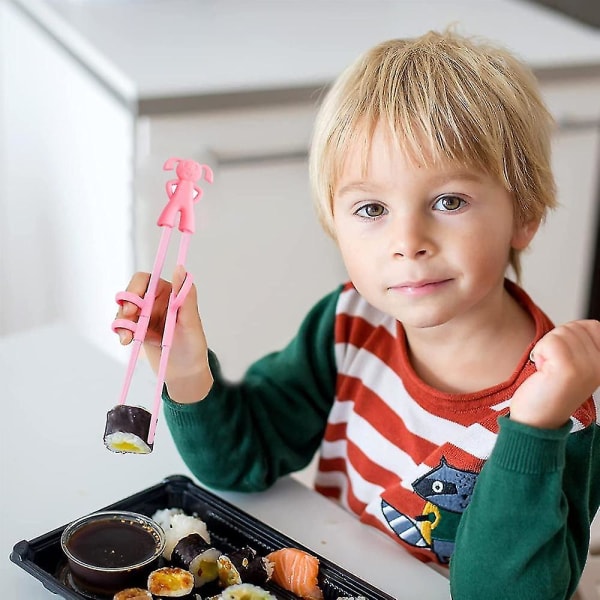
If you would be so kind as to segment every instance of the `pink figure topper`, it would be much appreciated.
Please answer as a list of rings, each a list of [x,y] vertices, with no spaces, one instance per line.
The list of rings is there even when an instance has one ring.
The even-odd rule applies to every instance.
[[[179,229],[183,232],[194,233],[195,227],[193,204],[199,201],[203,191],[194,183],[204,175],[204,179],[209,183],[213,183],[213,174],[210,168],[190,160],[184,160],[176,158],[171,158],[164,165],[164,170],[172,170],[175,163],[177,163],[176,172],[178,179],[171,180],[166,183],[166,190],[169,201],[158,220],[158,226],[164,226],[173,227],[176,213],[180,211]]]
[[[112,324],[112,330],[127,329],[133,333],[133,347],[117,408],[125,403],[141,348],[146,335],[155,298],[156,290],[164,264],[171,234],[178,214],[179,218],[178,227],[181,232],[181,236],[176,265],[184,265],[191,237],[195,228],[193,205],[201,198],[203,191],[195,182],[202,178],[209,183],[213,183],[213,171],[206,165],[201,165],[193,161],[170,157],[164,164],[164,170],[176,170],[177,178],[166,182],[166,190],[169,200],[159,217],[157,223],[163,230],[147,290],[143,298],[135,294],[124,291],[116,295],[116,303],[131,302],[140,308],[140,314],[137,322],[126,319],[115,319]],[[161,350],[154,401],[147,437],[148,448],[144,451],[129,448],[129,443],[116,442],[116,447],[111,447],[107,442],[107,434],[113,425],[108,422],[104,440],[108,448],[119,452],[129,452],[144,453],[150,452],[153,444],[168,360],[178,311],[192,285],[191,273],[187,272],[183,285],[177,294],[172,292],[169,299],[164,330],[161,345]],[[109,422],[112,415],[109,411]]]

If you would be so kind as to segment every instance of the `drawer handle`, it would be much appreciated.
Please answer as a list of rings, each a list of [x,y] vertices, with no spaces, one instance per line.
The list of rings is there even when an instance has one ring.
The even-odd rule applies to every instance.
[[[309,152],[305,149],[298,149],[294,150],[266,153],[246,154],[220,154],[212,151],[211,155],[216,162],[216,167],[230,167],[260,165],[260,164],[286,162],[293,161],[303,161],[307,159]]]

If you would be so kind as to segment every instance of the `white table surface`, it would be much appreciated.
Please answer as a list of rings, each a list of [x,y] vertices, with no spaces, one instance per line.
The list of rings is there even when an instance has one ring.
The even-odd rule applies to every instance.
[[[2,597],[8,599],[42,600],[54,597],[41,583],[8,559],[13,547],[19,540],[30,540],[82,516],[158,483],[165,477],[175,474],[191,475],[178,455],[164,421],[159,421],[154,451],[144,456],[114,454],[104,448],[102,438],[107,412],[116,403],[126,367],[59,324],[53,325],[0,338],[0,379],[3,393],[0,438],[0,472],[2,479],[0,506],[3,522],[0,531]],[[266,492],[253,494],[229,493],[220,495],[285,534],[400,600],[446,600],[450,598],[448,582],[443,576],[413,558],[397,544],[380,533],[362,524],[335,504],[288,476]],[[127,403],[150,406],[154,389],[153,377],[145,363],[140,361]]]
[[[15,5],[20,6],[92,72],[107,83],[119,96],[132,103],[145,99],[317,86],[330,82],[360,52],[387,38],[417,36],[431,29],[443,29],[451,25],[463,33],[485,37],[506,45],[537,70],[600,64],[600,35],[597,30],[544,7],[520,0],[259,0],[220,0],[216,2],[187,0],[12,0]]]

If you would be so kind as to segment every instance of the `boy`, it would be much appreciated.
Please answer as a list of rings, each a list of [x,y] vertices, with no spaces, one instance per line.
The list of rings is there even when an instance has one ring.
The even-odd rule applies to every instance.
[[[281,476],[306,466],[320,446],[316,490],[339,501],[363,521],[391,536],[420,559],[448,566],[454,598],[571,598],[586,559],[590,523],[600,503],[600,397],[591,395],[600,385],[600,322],[580,321],[554,328],[542,311],[505,274],[510,264],[519,280],[519,253],[528,246],[547,210],[555,204],[550,158],[551,118],[542,104],[532,74],[507,52],[456,35],[431,33],[413,40],[392,40],[370,50],[341,75],[323,102],[316,124],[311,152],[310,170],[319,218],[339,247],[351,280],[314,306],[289,346],[252,364],[241,383],[227,383],[222,376],[215,355],[208,351],[193,291],[180,311],[164,392],[166,418],[182,457],[198,478],[211,487],[244,490],[263,490]],[[146,349],[153,366],[158,363],[160,328],[170,285],[161,281]],[[143,295],[149,276],[137,273],[128,290]],[[135,319],[136,306],[125,303],[118,316]],[[175,272],[173,287],[180,288],[185,273]],[[130,332],[121,332],[122,343],[130,342]]]

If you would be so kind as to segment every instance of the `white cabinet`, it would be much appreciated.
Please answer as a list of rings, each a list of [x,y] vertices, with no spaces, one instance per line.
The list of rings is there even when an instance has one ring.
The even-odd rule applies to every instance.
[[[550,214],[536,236],[529,251],[523,256],[523,285],[556,324],[586,316],[590,297],[596,232],[599,215],[600,185],[600,72],[574,77],[542,80],[542,88],[545,99],[558,124],[553,141],[553,166],[556,178],[559,207]]]
[[[218,352],[229,376],[240,376],[250,360],[282,346],[293,334],[310,305],[346,277],[334,243],[321,231],[313,212],[308,185],[306,155],[316,108],[312,104],[297,105],[145,117],[138,120],[135,198],[137,267],[150,270],[160,235],[155,220],[165,202],[164,183],[169,176],[161,168],[166,157],[177,155],[208,163],[215,172],[215,185],[205,185],[205,196],[196,209],[198,229],[192,243],[187,266],[198,284],[199,302],[210,345]],[[560,205],[543,224],[530,250],[523,257],[523,285],[556,323],[560,323],[585,316],[589,296],[595,234],[600,153],[600,76],[582,76],[578,78],[542,79],[542,92],[558,124],[553,141],[553,159]],[[165,274],[169,278],[174,253]]]
[[[181,156],[207,163],[214,169],[215,181],[213,185],[201,183],[205,193],[196,207],[196,233],[192,239],[187,265],[197,284],[201,313],[210,345],[218,354],[229,377],[240,376],[251,360],[283,346],[292,336],[310,306],[345,279],[345,272],[334,244],[322,231],[317,223],[310,199],[306,156],[314,113],[313,106],[297,105],[180,116],[146,118],[141,120],[139,130],[136,198],[138,267],[150,270],[160,233],[155,221],[166,200],[163,183],[171,176],[161,170],[165,157]],[[178,239],[172,241],[168,270],[172,268]]]
[[[164,181],[168,178],[161,165],[168,156],[177,155],[208,163],[215,172],[215,185],[204,185],[205,196],[196,209],[198,229],[192,244],[187,266],[198,281],[199,302],[210,345],[218,352],[229,376],[240,376],[250,359],[282,346],[296,330],[300,320],[314,301],[345,279],[345,271],[333,242],[319,228],[311,205],[308,184],[306,155],[316,108],[312,105],[300,104],[291,106],[146,117],[138,122],[136,184],[136,243],[138,268],[150,269],[160,234],[155,221],[165,201]],[[598,168],[600,161],[600,77],[583,76],[575,80],[542,80],[543,94],[558,124],[553,142],[553,159],[560,205],[543,224],[530,250],[523,257],[523,285],[556,323],[560,323],[585,316],[589,295],[597,214]]]

